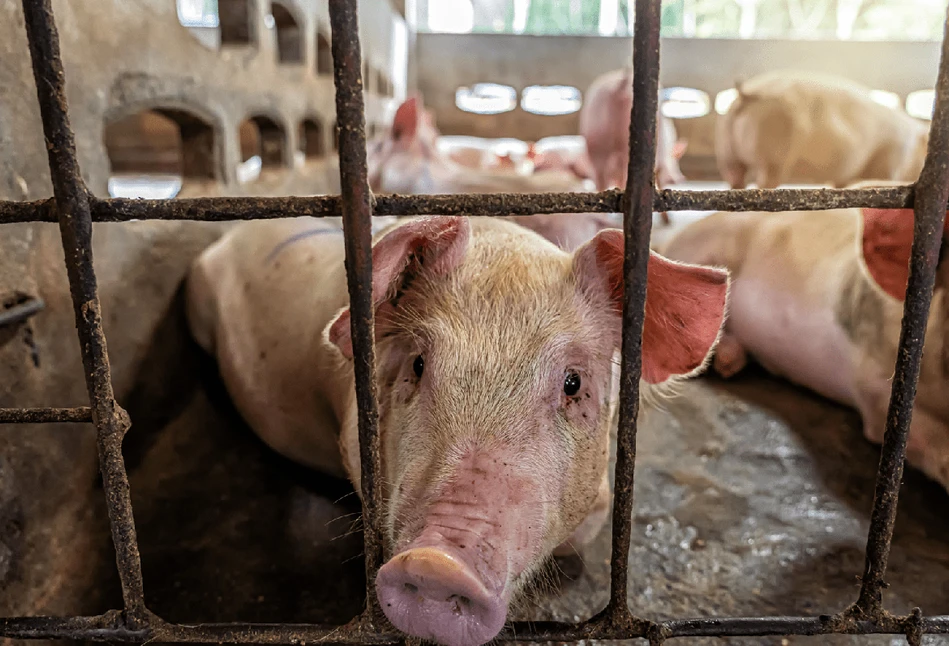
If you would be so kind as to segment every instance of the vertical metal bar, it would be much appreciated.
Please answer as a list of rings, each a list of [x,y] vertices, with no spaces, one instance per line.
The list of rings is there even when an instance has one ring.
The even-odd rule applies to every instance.
[[[896,513],[908,434],[912,416],[920,365],[949,197],[949,39],[949,18],[947,16],[936,88],[936,101],[926,159],[916,186],[914,210],[914,238],[896,363],[881,454],[868,536],[865,567],[860,594],[853,610],[872,619],[883,613],[882,592]]]
[[[642,362],[641,357],[647,270],[654,198],[654,165],[656,142],[656,116],[658,101],[660,0],[636,0],[633,61],[633,99],[630,128],[630,148],[627,183],[625,192],[624,233],[624,289],[621,373],[617,453],[612,525],[611,594],[607,612],[614,623],[627,622],[631,619],[627,602],[627,576],[631,531],[639,391]]]
[[[340,176],[347,276],[350,302],[361,465],[362,516],[364,533],[367,585],[367,610],[370,617],[380,615],[375,593],[374,580],[382,559],[383,537],[381,526],[381,482],[376,476],[381,472],[375,380],[373,340],[371,217],[370,192],[367,177],[365,119],[357,9],[357,0],[333,0],[330,4],[334,74],[336,90],[336,108],[339,139]]]
[[[115,403],[92,258],[92,228],[89,197],[80,174],[73,135],[68,118],[63,65],[50,0],[21,0],[48,154],[51,177],[59,215],[59,221],[86,382],[96,428],[99,458],[127,619],[131,628],[145,623],[146,616],[140,558],[137,544],[127,476],[121,450],[122,439],[129,426],[128,415]]]

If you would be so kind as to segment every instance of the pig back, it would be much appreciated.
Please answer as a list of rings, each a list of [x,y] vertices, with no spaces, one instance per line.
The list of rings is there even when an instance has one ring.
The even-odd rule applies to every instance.
[[[721,136],[729,137],[732,151],[740,161],[752,167],[785,169],[781,181],[825,182],[840,186],[859,179],[893,179],[907,164],[918,137],[919,127],[909,115],[882,105],[871,99],[868,89],[847,80],[823,74],[779,71],[765,74],[739,85],[739,97],[730,110]]]

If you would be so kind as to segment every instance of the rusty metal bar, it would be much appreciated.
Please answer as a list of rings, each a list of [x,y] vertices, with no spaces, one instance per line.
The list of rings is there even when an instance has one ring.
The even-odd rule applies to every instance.
[[[146,619],[140,559],[135,535],[128,481],[121,450],[122,439],[129,425],[128,417],[114,400],[106,342],[103,332],[96,280],[92,262],[92,225],[88,194],[81,178],[73,135],[68,118],[64,74],[57,33],[50,0],[23,0],[22,5],[39,105],[43,124],[55,201],[58,206],[59,222],[85,377],[96,429],[100,467],[106,498],[127,620],[132,627]]]
[[[374,313],[372,294],[371,196],[367,176],[364,99],[361,75],[362,68],[358,26],[358,0],[334,0],[330,5],[330,10],[340,164],[341,200],[345,246],[345,262],[350,303],[355,388],[358,410],[364,550],[367,582],[366,618],[382,620],[374,585],[376,574],[382,562],[384,536],[381,528],[382,490],[380,444],[378,433],[378,414],[375,388],[374,343]]]
[[[0,619],[0,636],[19,639],[74,639],[142,644],[148,642],[185,643],[284,644],[296,646],[303,643],[392,644],[404,638],[395,631],[374,632],[371,626],[359,620],[343,626],[328,626],[308,624],[260,624],[246,623],[185,625],[166,623],[156,617],[148,628],[131,629],[123,622],[120,611],[111,611],[103,615],[90,617],[23,617]],[[847,634],[854,635],[883,634],[899,635],[915,629],[921,634],[949,634],[949,616],[920,617],[912,613],[905,616],[890,616],[876,622],[825,615],[814,617],[749,617],[693,618],[623,627],[612,627],[600,621],[591,620],[574,624],[554,622],[515,622],[498,636],[498,640],[524,642],[586,640],[624,640],[654,636],[664,640],[672,638]]]
[[[0,311],[0,327],[18,324],[40,312],[45,308],[45,300],[38,298],[30,298],[22,302]]]
[[[884,614],[882,592],[896,515],[908,434],[910,429],[924,343],[949,198],[949,17],[947,17],[936,87],[936,100],[925,162],[916,186],[914,238],[898,349],[868,535],[865,568],[859,597],[852,610],[858,617],[875,618]]]
[[[656,141],[656,114],[658,106],[660,3],[653,0],[636,0],[633,53],[632,109],[630,122],[628,172],[625,192],[624,233],[624,293],[622,315],[622,348],[619,411],[612,522],[611,593],[605,616],[613,626],[634,625],[642,622],[631,615],[627,602],[628,568],[631,533],[639,392],[642,363],[641,353],[646,293],[646,280],[654,197],[654,173]]]
[[[655,192],[653,211],[697,210],[716,211],[764,211],[823,210],[857,207],[886,208],[912,208],[914,204],[914,189],[912,185],[848,189],[807,189],[663,190]],[[340,217],[342,198],[337,195],[322,196],[253,198],[194,198],[169,200],[111,199],[89,198],[94,222],[115,222],[156,219],[198,221],[224,221],[294,217]],[[399,216],[431,214],[485,216],[526,215],[538,213],[624,213],[624,193],[617,188],[600,192],[580,193],[403,195],[382,194],[373,196],[373,213],[379,216]],[[30,202],[0,201],[0,224],[28,222],[57,222],[57,212],[53,199]]]
[[[92,411],[91,407],[74,407],[72,408],[0,408],[0,424],[24,424],[47,423],[89,423],[93,421]]]

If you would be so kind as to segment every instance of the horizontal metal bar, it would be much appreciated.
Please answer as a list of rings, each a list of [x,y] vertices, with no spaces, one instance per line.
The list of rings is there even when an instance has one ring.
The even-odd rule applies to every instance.
[[[73,407],[71,408],[0,408],[0,424],[25,424],[48,423],[92,423],[92,411],[90,407]]]
[[[293,217],[342,217],[341,198],[337,195],[257,198],[253,197],[197,198],[170,200],[106,199],[90,198],[93,222],[117,222],[135,220],[225,221]],[[654,211],[698,210],[721,211],[765,211],[824,210],[855,207],[890,208],[912,208],[914,203],[914,185],[903,185],[875,188],[843,189],[804,189],[664,190],[655,192]],[[374,216],[400,216],[432,214],[485,216],[528,215],[538,213],[623,213],[623,193],[619,188],[601,192],[557,193],[403,195],[374,195],[373,211]],[[56,205],[50,200],[29,202],[0,201],[0,224],[28,222],[56,222]]]
[[[159,642],[171,643],[300,644],[320,641],[332,643],[374,645],[400,642],[404,637],[394,632],[374,632],[369,624],[359,620],[343,626],[330,626],[310,624],[281,624],[243,623],[186,625],[167,623],[152,615],[149,624],[138,630],[131,630],[124,624],[120,611],[111,611],[103,615],[90,617],[21,617],[0,619],[0,636],[19,639],[72,639],[134,643]],[[949,616],[917,617],[911,614],[906,616],[889,616],[878,622],[849,620],[839,615],[811,617],[746,617],[694,618],[651,623],[636,629],[626,629],[601,621],[591,620],[575,624],[552,622],[516,622],[499,635],[498,640],[529,641],[567,641],[581,639],[600,639],[621,640],[657,636],[661,638],[728,637],[779,635],[866,634],[905,634],[907,630],[918,625],[924,634],[949,634]]]
[[[22,302],[0,311],[0,327],[7,326],[20,323],[43,310],[45,307],[45,302],[40,298],[30,298]]]

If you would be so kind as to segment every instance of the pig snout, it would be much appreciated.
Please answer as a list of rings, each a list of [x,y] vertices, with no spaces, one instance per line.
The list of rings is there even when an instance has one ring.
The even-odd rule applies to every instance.
[[[505,622],[508,602],[500,592],[490,590],[463,557],[447,546],[438,547],[428,546],[409,549],[397,555],[381,568],[376,579],[377,596],[387,617],[400,631],[451,646],[479,646],[491,640],[499,633]]]
[[[428,486],[419,483],[405,487],[411,492],[400,501],[398,516],[407,517],[407,521],[398,531],[397,552],[380,570],[376,579],[376,590],[382,609],[394,626],[411,635],[449,646],[479,646],[495,638],[505,623],[509,603],[519,578],[539,556],[544,531],[543,504],[528,505],[528,499],[537,488],[510,472],[510,462],[489,451],[469,454],[461,459],[450,478],[438,489],[427,505],[419,502],[427,497],[423,492]]]

